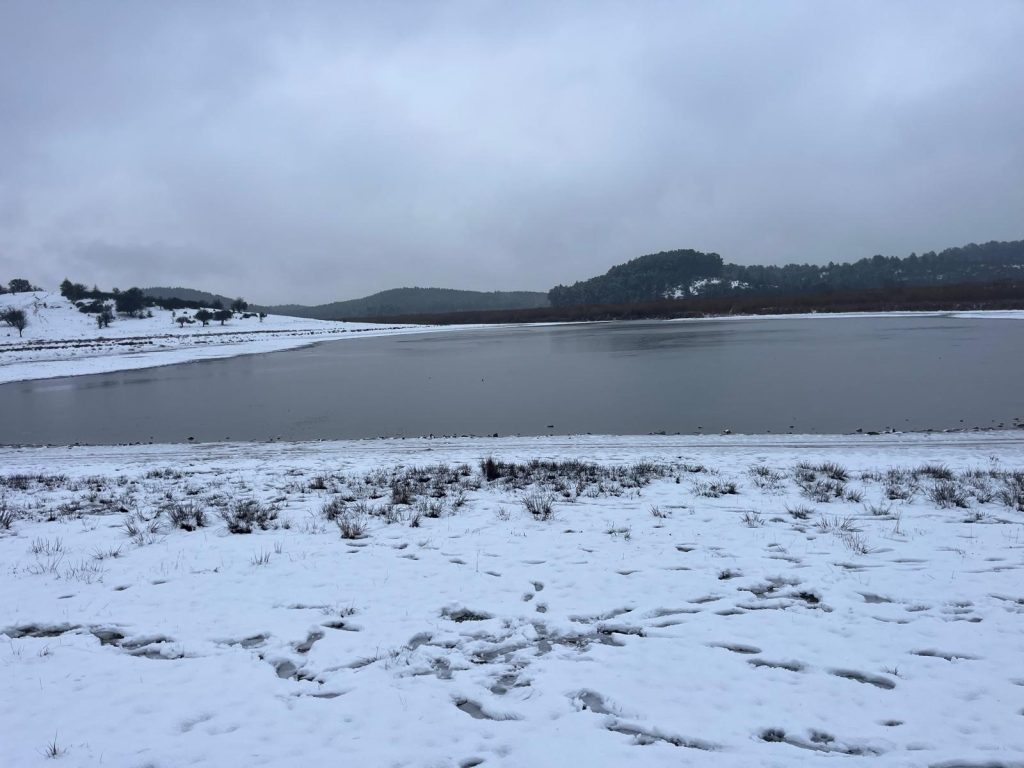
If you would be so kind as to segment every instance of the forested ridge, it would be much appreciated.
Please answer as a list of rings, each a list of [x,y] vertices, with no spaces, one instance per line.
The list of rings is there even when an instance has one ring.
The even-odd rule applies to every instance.
[[[548,293],[554,307],[582,305],[635,303],[672,299],[767,295],[793,296],[805,293],[821,294],[881,289],[899,286],[919,286],[982,283],[1024,279],[1024,241],[998,242],[993,241],[903,257],[877,255],[849,263],[766,265],[741,265],[724,263],[718,254],[686,250],[676,250],[642,256],[611,268],[607,273],[568,286],[558,285]]]

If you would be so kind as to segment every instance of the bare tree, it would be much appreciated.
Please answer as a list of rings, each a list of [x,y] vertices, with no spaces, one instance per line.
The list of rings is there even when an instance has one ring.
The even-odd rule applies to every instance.
[[[28,321],[26,313],[20,309],[8,309],[0,317],[8,325],[17,329],[21,338],[23,331],[28,326]]]

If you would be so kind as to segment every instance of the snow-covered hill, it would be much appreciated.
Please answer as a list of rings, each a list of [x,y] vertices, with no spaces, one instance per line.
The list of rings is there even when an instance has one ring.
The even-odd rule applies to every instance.
[[[152,307],[151,317],[135,318],[118,316],[107,328],[98,328],[95,315],[80,312],[72,302],[56,293],[39,291],[26,293],[0,295],[0,313],[12,308],[24,310],[28,323],[22,334],[6,324],[0,324],[0,383],[21,380],[141,368],[197,360],[295,348],[320,341],[360,336],[424,331],[423,327],[330,322],[269,314],[262,320],[256,315],[246,318],[237,315],[223,324],[213,320],[207,327],[197,322],[180,326],[175,319],[182,314],[194,316],[193,310],[170,311]]]

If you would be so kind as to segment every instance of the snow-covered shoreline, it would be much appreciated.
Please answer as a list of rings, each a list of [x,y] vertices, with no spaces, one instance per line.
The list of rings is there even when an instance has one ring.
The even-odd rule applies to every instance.
[[[131,370],[183,363],[294,349],[326,341],[458,329],[449,327],[336,322],[272,315],[262,318],[236,316],[224,323],[177,325],[175,319],[183,313],[155,308],[150,309],[151,317],[117,319],[107,328],[97,329],[95,316],[79,312],[71,302],[56,293],[40,292],[0,295],[0,309],[22,309],[27,314],[28,326],[20,336],[12,327],[0,326],[0,383]]]
[[[1023,434],[1001,432],[862,436],[776,436],[504,438],[37,448],[0,448],[0,499],[13,520],[0,534],[0,669],[0,744],[10,765],[45,765],[51,743],[65,765],[271,765],[320,764],[483,766],[760,765],[1021,765],[1024,761],[1024,675],[1020,668],[1024,518]],[[225,518],[251,502],[270,515],[250,534],[231,534]],[[206,525],[186,532],[172,521],[199,513]],[[485,476],[480,459],[497,461]]]

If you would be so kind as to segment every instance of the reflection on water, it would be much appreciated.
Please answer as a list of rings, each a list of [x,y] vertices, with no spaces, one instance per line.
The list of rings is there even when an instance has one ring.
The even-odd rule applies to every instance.
[[[939,316],[610,323],[512,328],[332,342],[301,350],[128,372],[0,386],[0,443],[43,443],[208,440],[340,438],[437,434],[520,434],[692,432],[832,432],[1009,425],[1014,416],[1024,416],[1019,383],[1024,377],[1024,323],[1004,320],[958,320]]]
[[[665,323],[658,326],[649,326],[642,332],[623,323],[597,324],[591,327],[581,326],[575,333],[551,334],[552,351],[641,355],[647,353],[658,353],[704,346],[714,346],[722,344],[728,334],[722,323],[709,322],[705,324],[682,325]]]

